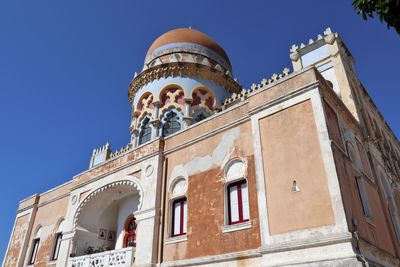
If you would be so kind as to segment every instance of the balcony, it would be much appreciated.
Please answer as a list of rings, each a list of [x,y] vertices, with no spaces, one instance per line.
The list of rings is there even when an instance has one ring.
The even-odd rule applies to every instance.
[[[134,257],[135,247],[129,247],[121,249],[114,250],[93,254],[87,255],[71,258],[69,260],[68,267],[105,267],[109,266],[118,267],[130,267],[134,261]]]

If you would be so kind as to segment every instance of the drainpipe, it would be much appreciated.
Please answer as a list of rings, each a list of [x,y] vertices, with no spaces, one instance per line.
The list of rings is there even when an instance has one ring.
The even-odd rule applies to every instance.
[[[357,227],[357,223],[355,219],[353,217],[352,219],[352,228],[351,233],[353,237],[352,239],[352,243],[353,249],[356,255],[357,259],[361,262],[363,266],[369,266],[368,262],[362,254],[359,245],[359,237]]]
[[[161,210],[160,232],[159,247],[158,259],[159,261],[159,265],[160,267],[163,261],[163,250],[164,238],[165,220],[166,200],[166,192],[167,188],[166,184],[167,180],[168,160],[168,158],[164,158],[163,169],[163,176],[161,196],[162,203]]]

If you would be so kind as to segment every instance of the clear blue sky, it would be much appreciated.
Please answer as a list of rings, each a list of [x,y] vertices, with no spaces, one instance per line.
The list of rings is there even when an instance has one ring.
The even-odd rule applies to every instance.
[[[252,83],[290,66],[289,49],[293,43],[307,42],[310,37],[314,38],[328,26],[339,33],[356,59],[356,69],[362,82],[396,134],[400,135],[399,105],[400,53],[400,36],[376,20],[364,22],[351,7],[351,1],[163,1],[49,1],[0,1],[0,135],[1,145],[0,162],[2,189],[0,195],[0,263],[4,255],[14,220],[18,201],[35,193],[43,192],[69,180],[76,174],[87,169],[92,150],[110,141],[113,149],[126,145],[129,140],[130,109],[127,97],[127,87],[135,71],[140,71],[146,51],[154,39],[166,31],[179,27],[193,27],[210,35],[226,50],[232,62],[234,74],[247,89]]]

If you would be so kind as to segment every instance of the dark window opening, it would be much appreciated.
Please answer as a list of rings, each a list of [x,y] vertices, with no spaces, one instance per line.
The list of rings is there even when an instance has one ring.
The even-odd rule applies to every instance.
[[[140,135],[139,138],[139,145],[143,144],[151,140],[152,127],[150,125],[150,120],[147,118],[146,118],[141,129]]]
[[[53,261],[58,259],[58,256],[60,248],[62,237],[62,233],[57,233],[56,236],[53,249],[52,254],[51,260],[53,260]]]
[[[37,254],[39,246],[40,240],[41,239],[37,238],[33,240],[33,244],[30,256],[29,263],[30,264],[34,264],[36,259]]]
[[[163,126],[163,137],[169,136],[170,135],[180,130],[181,129],[181,125],[179,122],[177,113],[171,112],[167,115],[165,122]]]

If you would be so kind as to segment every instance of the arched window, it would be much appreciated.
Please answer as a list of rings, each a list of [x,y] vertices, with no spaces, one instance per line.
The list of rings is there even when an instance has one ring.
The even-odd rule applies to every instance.
[[[183,177],[179,177],[174,179],[170,187],[171,214],[170,219],[171,217],[170,224],[170,236],[173,237],[182,236],[186,235],[187,223],[187,199],[185,195],[187,190],[187,180]]]
[[[226,223],[229,225],[240,224],[249,221],[250,216],[249,211],[249,200],[247,180],[245,179],[246,171],[246,165],[241,159],[237,158],[230,161],[225,168],[226,194]]]
[[[143,144],[151,140],[152,127],[151,126],[150,120],[147,116],[142,122],[142,123],[139,135],[139,145]]]
[[[129,217],[128,218],[125,227],[125,236],[124,241],[125,239],[124,246],[127,247],[136,247],[136,231],[137,227],[136,218],[131,216]]]
[[[200,109],[198,110],[193,114],[192,123],[196,123],[201,121],[205,119],[209,116],[207,112],[203,109]]]
[[[186,234],[187,222],[187,201],[186,197],[185,197],[174,200],[172,206],[172,237],[180,236]]]
[[[59,252],[63,235],[62,233],[64,228],[65,222],[65,220],[61,220],[61,222],[60,222],[56,232],[53,244],[53,247],[51,256],[51,260],[54,261],[58,259]]]
[[[363,170],[363,166],[361,161],[360,156],[354,145],[349,141],[346,142],[346,147],[348,156],[353,163],[359,170]]]
[[[178,114],[173,111],[171,111],[167,113],[164,120],[166,120],[165,121],[162,128],[162,136],[165,137],[170,135],[180,130],[181,128],[181,124],[179,119]]]
[[[52,254],[52,258],[50,259],[54,260],[52,261],[57,260],[60,248],[62,237],[62,233],[57,233],[55,239],[54,246]]]
[[[29,259],[28,264],[31,265],[35,263],[36,258],[40,243],[40,241],[41,227],[39,227],[36,233],[35,237],[32,242],[31,251]]]

